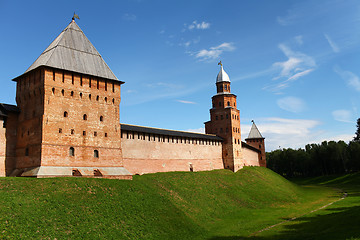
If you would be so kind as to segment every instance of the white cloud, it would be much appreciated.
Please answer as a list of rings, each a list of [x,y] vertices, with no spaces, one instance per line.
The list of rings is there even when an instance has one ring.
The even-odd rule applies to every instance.
[[[189,129],[183,131],[190,132],[201,133],[205,133],[205,128],[201,127],[203,128],[193,129]]]
[[[197,104],[195,102],[183,100],[175,100],[178,102],[186,104]]]
[[[197,23],[196,19],[194,22],[193,20],[193,23],[188,26],[189,31],[190,30],[197,29],[206,29],[210,28],[210,23],[204,22],[204,21],[200,23]]]
[[[280,71],[279,75],[272,80],[282,80],[277,83],[270,86],[264,88],[272,91],[277,92],[288,87],[290,83],[310,73],[315,70],[316,64],[315,60],[311,57],[305,54],[300,52],[296,52],[292,51],[289,47],[284,44],[279,44],[280,49],[289,59],[283,62],[276,62],[272,65],[274,69],[279,69]]]
[[[200,37],[195,38],[193,39],[179,44],[179,46],[183,46],[187,48],[192,44],[196,44],[200,42]]]
[[[330,132],[325,131],[316,129],[322,123],[316,120],[299,119],[271,118],[260,119],[256,124],[263,137],[265,137],[266,151],[270,151],[281,148],[291,148],[295,149],[300,148],[304,148],[306,144],[316,143],[320,143],[324,141],[337,141],[342,140],[347,142],[353,139],[353,135],[349,134],[334,134]],[[247,137],[251,127],[251,125],[247,125],[241,124],[243,140]]]
[[[256,124],[263,137],[265,137],[266,151],[270,151],[280,148],[297,148],[304,147],[306,144],[314,142],[321,132],[312,130],[317,126],[320,125],[320,122],[315,120],[297,119],[273,118],[267,118]],[[243,124],[241,129],[249,131],[250,130],[250,126],[244,129]],[[242,135],[247,137],[247,133],[243,131]]]
[[[131,14],[127,13],[123,15],[122,18],[127,21],[135,21],[137,18],[137,16],[133,14]]]
[[[290,112],[297,113],[298,113],[304,110],[305,108],[305,104],[302,99],[289,96],[291,97],[287,97],[279,99],[277,101],[278,106],[282,109]]]
[[[337,65],[336,67],[335,65],[334,70],[339,76],[345,80],[350,87],[355,89],[355,90],[360,92],[360,81],[359,77],[355,74],[349,71],[345,71],[341,69]]]
[[[296,9],[291,9],[289,10],[288,10],[286,15],[281,17],[282,16],[278,16],[277,19],[276,19],[279,24],[283,26],[288,26],[296,22],[299,17],[299,15]]]
[[[353,121],[351,121],[352,117],[352,113],[350,111],[342,109],[338,110],[336,110],[332,112],[332,115],[334,119],[338,121],[343,122],[353,123]]]
[[[333,51],[336,53],[340,52],[340,50],[336,43],[334,42],[333,41],[327,34],[324,34],[325,37]]]
[[[301,35],[299,35],[295,37],[294,38],[297,44],[298,43],[300,45],[304,44],[303,43],[303,36]]]
[[[208,60],[212,60],[219,59],[221,54],[225,51],[234,51],[235,49],[235,47],[233,43],[226,42],[214,47],[210,47],[210,49],[203,49],[199,51],[194,56],[202,61]]]

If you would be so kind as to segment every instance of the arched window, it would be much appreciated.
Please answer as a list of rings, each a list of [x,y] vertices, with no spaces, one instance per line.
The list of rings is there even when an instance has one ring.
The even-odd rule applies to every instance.
[[[220,108],[222,105],[220,101],[219,104]]]
[[[107,97],[104,98],[105,102],[107,102]]]
[[[226,119],[228,119],[228,114],[226,114]]]
[[[86,131],[83,131],[83,136],[86,136]]]
[[[91,94],[89,94],[89,100],[91,100]]]
[[[228,101],[227,104],[227,106],[230,106],[230,101]]]
[[[71,96],[74,96],[74,91],[71,91]]]
[[[99,151],[98,150],[94,150],[94,156],[95,158],[99,158]]]
[[[52,88],[52,94],[55,94],[55,88]]]
[[[64,95],[64,89],[61,91],[62,95],[63,97]]]
[[[71,134],[72,136],[75,132],[74,129],[71,129]]]
[[[100,116],[100,120],[102,123],[103,120],[103,116]]]
[[[29,149],[28,146],[25,150],[25,156],[29,156]]]
[[[96,101],[99,101],[99,96],[97,96],[96,99]]]
[[[225,87],[225,90],[227,90],[227,85],[223,86]]]
[[[81,92],[80,94],[80,98],[82,98],[83,94]]]
[[[83,116],[83,120],[87,120],[87,115],[85,113]]]
[[[218,120],[218,116],[216,114],[215,119]]]
[[[65,111],[64,113],[64,117],[68,117],[68,112]]]
[[[109,134],[105,133],[105,137],[108,137],[108,135]]]
[[[112,101],[113,105],[115,103],[115,99],[113,97]]]
[[[69,150],[69,156],[75,156],[75,151],[73,147],[70,147]]]

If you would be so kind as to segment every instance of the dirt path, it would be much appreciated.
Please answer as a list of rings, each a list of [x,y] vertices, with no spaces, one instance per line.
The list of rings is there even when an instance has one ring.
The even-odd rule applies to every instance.
[[[334,201],[318,208],[309,212],[303,214],[299,216],[286,220],[276,224],[270,226],[260,230],[256,232],[249,235],[249,237],[257,235],[257,234],[275,227],[291,221],[295,220],[308,214],[316,212],[320,210],[328,207],[333,204],[346,198],[348,194],[342,190],[340,189],[339,189],[342,193],[343,191],[343,196],[341,198]]]

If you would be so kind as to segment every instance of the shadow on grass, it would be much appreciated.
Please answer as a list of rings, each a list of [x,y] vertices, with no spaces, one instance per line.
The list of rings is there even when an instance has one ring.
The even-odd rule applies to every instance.
[[[263,232],[263,236],[254,236],[250,237],[242,236],[226,236],[228,237],[216,236],[209,239],[210,240],[228,240],[235,239],[239,240],[250,239],[258,240],[289,239],[327,239],[325,240],[332,239],[336,240],[343,239],[360,239],[360,206],[355,206],[351,207],[330,208],[320,212],[323,214],[310,217],[301,217],[289,223],[285,223],[285,225],[278,226],[269,230],[269,233]],[[282,228],[282,230],[274,232],[275,228]]]

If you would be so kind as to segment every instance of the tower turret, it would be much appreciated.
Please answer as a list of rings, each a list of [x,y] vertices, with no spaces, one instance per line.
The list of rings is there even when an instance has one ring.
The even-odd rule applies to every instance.
[[[211,120],[205,123],[205,130],[207,134],[214,134],[224,139],[223,144],[223,154],[224,168],[236,171],[243,167],[241,163],[242,156],[241,151],[241,145],[240,112],[236,107],[236,95],[230,92],[230,78],[223,68],[221,61],[219,61],[220,69],[216,81],[217,93],[212,98],[212,107],[210,110],[210,116]]]
[[[259,166],[264,167],[266,167],[266,160],[265,145],[264,141],[265,139],[261,134],[256,125],[254,121],[252,119],[252,126],[248,136],[245,140],[247,144],[252,146],[260,150],[261,152],[259,155]]]

